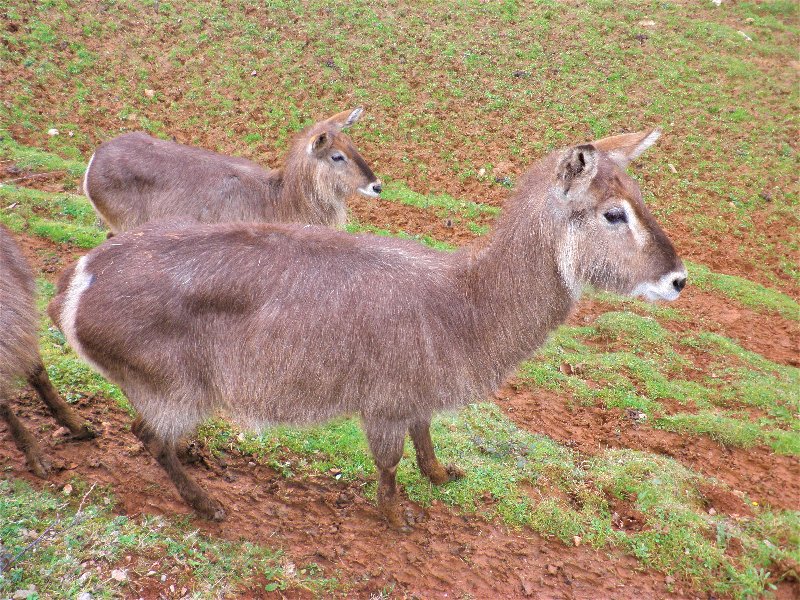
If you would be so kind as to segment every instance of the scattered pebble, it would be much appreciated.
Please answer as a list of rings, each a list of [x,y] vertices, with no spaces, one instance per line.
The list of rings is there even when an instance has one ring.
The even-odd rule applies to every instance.
[[[251,76],[255,77],[256,75],[257,77],[257,72],[258,71],[254,70],[251,72]]]
[[[53,432],[51,437],[55,439],[56,438],[65,437],[69,436],[70,432],[68,428],[62,426],[58,428]]]
[[[113,569],[111,573],[111,578],[117,581],[121,582],[127,580],[127,575],[126,570]]]
[[[581,545],[582,539],[581,537],[576,535],[573,538],[574,545],[577,547]]]
[[[708,509],[708,514],[713,516],[717,514],[717,511],[712,507]]]
[[[658,24],[653,20],[640,20],[637,24],[642,27],[654,27]]]
[[[736,32],[746,40],[746,41],[751,42],[753,41],[751,37],[749,36],[744,32],[740,30]]]
[[[669,163],[667,165],[669,169],[673,174],[677,174],[677,170],[673,164]]]
[[[477,175],[479,176],[477,177],[484,177],[486,173],[486,169],[482,167],[483,168],[480,168]]]
[[[62,489],[62,491],[65,495],[69,495],[71,494],[73,490],[73,486],[67,482]]]
[[[151,89],[146,89],[145,88],[144,93],[147,98],[153,98],[155,95],[155,91]]]
[[[52,128],[47,131],[47,134],[52,137],[55,136],[59,135],[59,130],[55,128]]]
[[[93,597],[91,593],[87,592],[81,592],[76,596],[76,600],[92,600]]]

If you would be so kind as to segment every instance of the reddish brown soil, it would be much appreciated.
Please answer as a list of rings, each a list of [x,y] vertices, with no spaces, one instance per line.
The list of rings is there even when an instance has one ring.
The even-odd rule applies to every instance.
[[[595,454],[607,448],[627,448],[652,452],[669,456],[700,472],[725,482],[734,490],[746,493],[752,500],[778,508],[800,510],[800,460],[796,457],[778,455],[765,446],[748,449],[725,447],[704,436],[685,436],[638,424],[625,410],[582,406],[574,403],[572,399],[541,390],[534,392],[508,385],[496,395],[498,403],[509,417],[522,428],[532,432],[543,434],[586,453]],[[734,512],[745,515],[751,510],[740,500]]]
[[[227,506],[229,518],[220,524],[199,520],[194,522],[203,532],[233,540],[245,539],[284,549],[297,566],[315,562],[350,587],[347,597],[364,598],[393,585],[394,595],[444,599],[457,593],[478,598],[616,598],[625,599],[694,597],[687,586],[676,582],[674,594],[667,591],[663,575],[640,571],[636,559],[617,552],[606,553],[582,546],[571,547],[528,531],[512,531],[474,516],[461,515],[439,504],[426,508],[407,504],[417,521],[413,532],[404,535],[387,528],[372,503],[364,499],[360,489],[364,482],[347,483],[320,476],[286,480],[267,467],[257,465],[240,456],[227,456],[223,462],[210,459],[190,467],[192,474]],[[190,514],[164,473],[128,429],[130,419],[124,412],[100,399],[84,400],[78,409],[100,427],[101,436],[94,441],[76,442],[63,439],[33,393],[28,391],[15,403],[23,420],[41,433],[43,444],[57,468],[47,484],[29,474],[4,425],[0,423],[0,468],[9,476],[27,479],[34,484],[61,487],[76,475],[87,482],[113,486],[119,512],[132,516],[139,514]],[[132,582],[136,594],[155,590],[147,580]],[[631,526],[636,517],[622,509],[619,526]],[[258,597],[263,593],[253,588],[247,596]]]

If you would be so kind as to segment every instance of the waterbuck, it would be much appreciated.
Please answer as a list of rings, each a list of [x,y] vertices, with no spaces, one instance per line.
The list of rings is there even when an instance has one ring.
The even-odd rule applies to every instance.
[[[315,124],[296,135],[291,145],[283,167],[269,171],[250,161],[151,137],[141,132],[123,134],[101,145],[90,159],[84,179],[85,194],[113,235],[159,218],[181,216],[192,217],[206,223],[236,221],[259,222],[299,222],[332,226],[343,226],[347,220],[345,200],[357,192],[370,197],[377,197],[383,187],[343,130],[357,121],[363,110],[357,107]]]
[[[116,237],[90,252],[63,276],[49,310],[78,354],[123,390],[139,413],[134,432],[171,477],[184,500],[205,517],[223,519],[224,509],[190,477],[176,455],[175,442],[209,415],[219,410],[246,427],[258,428],[280,422],[296,424],[319,422],[343,413],[359,414],[379,473],[378,506],[392,527],[405,527],[394,477],[407,431],[412,437],[420,470],[437,485],[464,474],[456,467],[442,465],[435,455],[429,429],[432,414],[483,399],[498,388],[521,361],[529,357],[566,318],[587,283],[612,292],[674,301],[686,283],[686,271],[672,244],[643,203],[639,187],[623,169],[658,138],[658,130],[614,137],[552,153],[534,165],[522,180],[489,238],[454,253],[433,250],[411,241],[366,235],[353,235],[321,227],[279,224],[227,224],[183,226],[161,222]]]
[[[59,423],[67,427],[76,438],[85,439],[95,436],[92,427],[76,415],[65,401],[60,397],[50,381],[38,349],[38,316],[35,306],[35,284],[34,277],[22,253],[8,230],[0,224],[0,333],[0,417],[5,420],[17,445],[25,455],[28,467],[37,476],[45,478],[50,470],[50,465],[36,439],[13,412],[10,403],[15,380],[24,377],[37,391]]]

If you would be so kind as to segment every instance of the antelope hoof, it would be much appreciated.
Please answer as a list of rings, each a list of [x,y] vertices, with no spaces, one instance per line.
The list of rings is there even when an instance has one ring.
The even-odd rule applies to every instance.
[[[88,422],[84,422],[80,427],[71,430],[72,437],[76,440],[84,440],[93,439],[98,436],[98,432],[92,424]]]
[[[448,464],[445,468],[449,478],[448,481],[454,481],[462,478],[466,475],[465,471],[456,465],[452,464]]]
[[[452,464],[448,464],[446,467],[439,464],[428,476],[432,483],[436,485],[441,485],[464,477],[465,473],[462,469]]]
[[[26,456],[26,462],[29,469],[38,477],[42,479],[47,479],[51,471],[52,466],[48,459],[43,455],[39,453],[28,453]]]
[[[212,521],[219,522],[226,519],[226,512],[220,503],[213,499],[209,498],[198,502],[194,507],[201,516]]]
[[[408,533],[412,531],[412,527],[408,523],[399,503],[392,503],[392,504],[381,506],[381,511],[389,526],[396,531],[404,533]]]

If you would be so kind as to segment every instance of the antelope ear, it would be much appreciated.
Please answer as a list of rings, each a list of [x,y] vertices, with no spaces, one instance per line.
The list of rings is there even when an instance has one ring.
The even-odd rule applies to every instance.
[[[328,133],[324,131],[313,136],[312,137],[309,146],[309,153],[321,154],[332,145],[331,137]]]
[[[363,112],[363,107],[358,107],[354,109],[341,112],[327,119],[326,122],[340,129],[346,129],[355,123],[360,117]]]
[[[592,144],[583,144],[571,148],[567,150],[557,169],[558,180],[562,182],[564,194],[567,194],[572,188],[579,187],[587,187],[597,173],[597,150]]]
[[[604,138],[591,143],[598,149],[608,153],[611,158],[623,168],[642,154],[658,140],[661,134],[660,129],[652,129],[635,133],[625,134]]]

